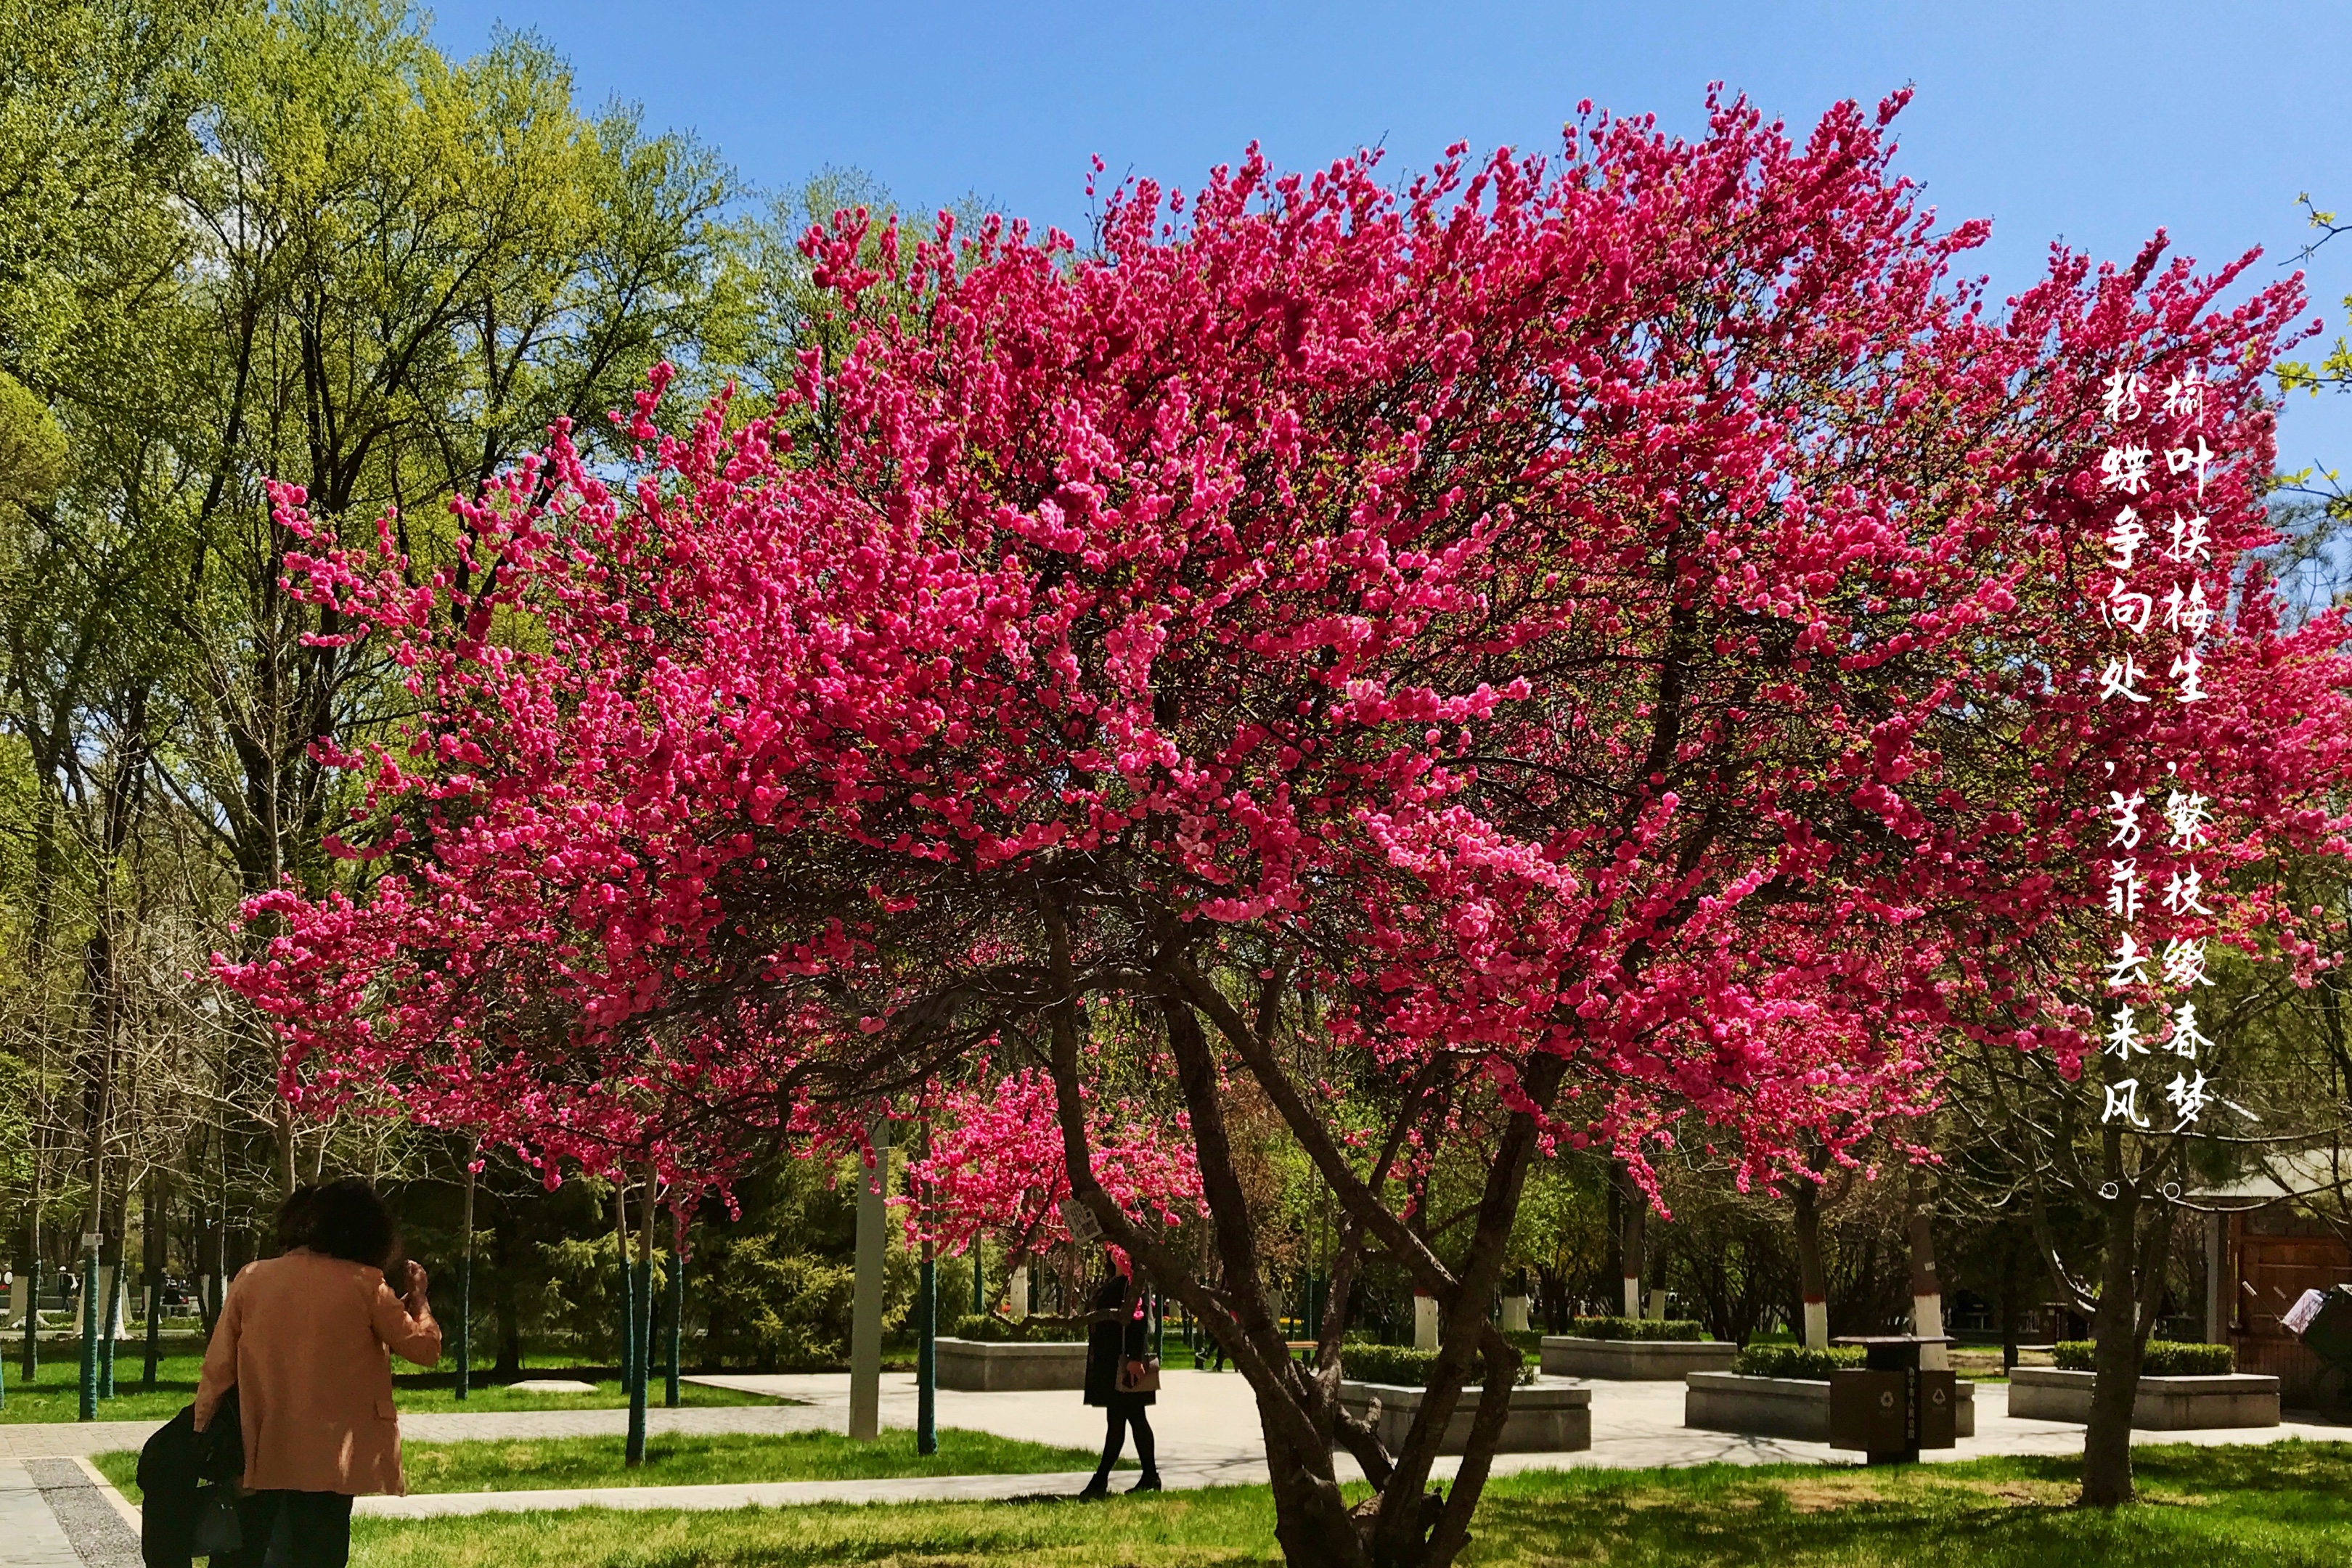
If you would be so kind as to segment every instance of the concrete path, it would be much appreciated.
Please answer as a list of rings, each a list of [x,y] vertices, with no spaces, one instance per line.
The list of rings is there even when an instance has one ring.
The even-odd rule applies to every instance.
[[[70,1458],[37,1458],[20,1461],[0,1460],[0,1563],[9,1568],[140,1568],[142,1559],[135,1517],[115,1490],[80,1460]]]
[[[0,1561],[12,1568],[86,1568],[84,1563],[22,1461],[0,1459]]]

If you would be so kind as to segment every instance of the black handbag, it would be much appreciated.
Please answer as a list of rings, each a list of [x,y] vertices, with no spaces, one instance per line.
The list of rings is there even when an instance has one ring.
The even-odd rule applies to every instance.
[[[194,1431],[193,1406],[184,1408],[143,1445],[137,1473],[143,1494],[141,1537],[142,1561],[149,1568],[187,1568],[193,1556],[230,1556],[241,1551],[243,1532],[236,1510],[236,1487],[244,1469],[239,1400],[234,1388],[223,1397],[205,1433]]]
[[[218,1557],[241,1552],[245,1543],[233,1486],[224,1483],[210,1483],[197,1489],[192,1541],[193,1555]]]

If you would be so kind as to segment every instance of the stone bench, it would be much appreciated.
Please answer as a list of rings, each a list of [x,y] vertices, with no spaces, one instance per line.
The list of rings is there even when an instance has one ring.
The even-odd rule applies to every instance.
[[[2259,1373],[2140,1377],[2130,1425],[2140,1430],[2183,1430],[2279,1426],[2281,1423],[2279,1378]],[[2096,1374],[2092,1372],[2019,1366],[2011,1373],[2008,1412],[2011,1416],[2073,1423],[2088,1422]]]
[[[1588,1450],[1591,1444],[1591,1389],[1535,1383],[1512,1389],[1509,1411],[1497,1447],[1497,1452],[1565,1452]],[[1381,1443],[1392,1453],[1400,1450],[1427,1394],[1423,1388],[1343,1381],[1339,1391],[1342,1408],[1359,1418],[1371,1418]],[[1439,1453],[1457,1456],[1465,1449],[1482,1389],[1472,1387],[1463,1389],[1441,1442]],[[1380,1406],[1376,1418],[1370,1414],[1375,1399]]]
[[[943,1389],[979,1392],[1083,1389],[1088,1346],[1084,1342],[995,1342],[941,1337],[936,1341],[938,1386]]]
[[[1685,1426],[1822,1443],[1831,1441],[1829,1381],[1756,1377],[1724,1372],[1699,1372],[1687,1376]],[[1955,1432],[1959,1438],[1975,1436],[1975,1384],[1961,1378],[1956,1381]]]
[[[1595,1340],[1569,1336],[1546,1336],[1541,1340],[1540,1369],[1545,1375],[1608,1380],[1647,1381],[1677,1381],[1695,1372],[1727,1372],[1738,1352],[1738,1345],[1727,1342],[1705,1342]]]

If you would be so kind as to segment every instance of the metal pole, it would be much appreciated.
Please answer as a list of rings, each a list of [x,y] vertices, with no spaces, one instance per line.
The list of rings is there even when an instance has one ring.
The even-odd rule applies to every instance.
[[[877,1437],[882,1315],[885,1272],[889,1124],[886,1117],[877,1116],[868,1131],[874,1163],[862,1181],[856,1223],[848,1437],[864,1442]]]
[[[641,1207],[641,1222],[630,1298],[630,1368],[628,1419],[625,1462],[631,1468],[642,1465],[646,1458],[647,1394],[651,1355],[650,1329],[653,1308],[651,1287],[651,1258],[657,1181],[654,1168],[649,1162],[645,1173],[645,1189]]]
[[[38,1252],[35,1249],[28,1266],[27,1311],[25,1318],[22,1360],[24,1384],[29,1388],[37,1381],[38,1360],[38,1302],[42,1272]],[[38,1247],[37,1225],[36,1221],[34,1246]]]
[[[686,1261],[686,1222],[684,1213],[677,1206],[673,1194],[673,1245],[667,1281],[667,1306],[665,1407],[677,1408],[680,1404],[680,1357],[682,1332],[683,1281]]]
[[[616,1244],[617,1322],[619,1345],[619,1369],[625,1394],[634,1384],[632,1360],[635,1339],[633,1309],[631,1303],[631,1275],[625,1178],[614,1177],[614,1207]]]
[[[100,1321],[97,1304],[99,1292],[99,1235],[93,1230],[83,1237],[82,1337],[79,1367],[79,1420],[86,1422],[95,1420],[98,1397],[98,1338]]]

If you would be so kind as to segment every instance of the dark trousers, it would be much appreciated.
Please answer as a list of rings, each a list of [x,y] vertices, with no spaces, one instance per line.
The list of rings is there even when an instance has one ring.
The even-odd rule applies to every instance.
[[[238,1510],[245,1548],[232,1557],[214,1559],[215,1568],[346,1568],[349,1556],[352,1498],[340,1493],[262,1489],[241,1500]]]
[[[1123,1449],[1128,1428],[1132,1427],[1138,1455],[1145,1478],[1156,1479],[1156,1440],[1148,1418],[1148,1408],[1139,1398],[1113,1394],[1107,1407],[1107,1430],[1104,1450],[1093,1484],[1104,1486]]]

